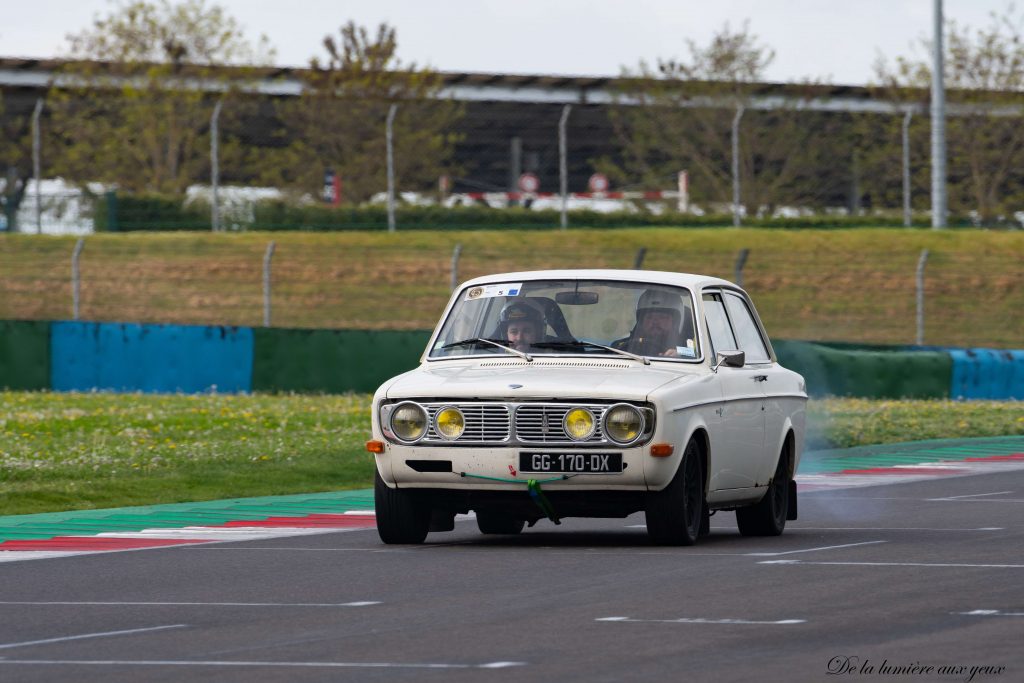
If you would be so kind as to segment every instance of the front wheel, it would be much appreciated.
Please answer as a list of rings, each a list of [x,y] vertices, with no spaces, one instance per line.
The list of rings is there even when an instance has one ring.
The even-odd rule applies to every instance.
[[[776,471],[766,493],[760,502],[754,505],[737,509],[736,513],[737,523],[740,533],[745,536],[777,536],[782,534],[785,527],[788,515],[790,474],[787,454],[784,449],[780,456]]]
[[[396,488],[392,489],[385,484],[379,473],[375,471],[375,482],[374,491],[377,529],[381,541],[387,544],[420,544],[424,541],[429,530],[432,511],[416,497],[415,492]]]
[[[695,544],[700,536],[705,517],[704,484],[699,446],[692,439],[687,446],[678,470],[666,488],[650,495],[646,509],[646,522],[649,536],[656,544],[689,546]]]

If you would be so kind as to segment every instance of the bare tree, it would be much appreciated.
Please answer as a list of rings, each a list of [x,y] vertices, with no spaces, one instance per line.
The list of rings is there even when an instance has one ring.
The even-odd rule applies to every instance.
[[[217,97],[232,97],[231,83],[245,74],[236,69],[229,80],[222,66],[269,63],[273,54],[264,38],[255,45],[246,40],[238,23],[217,5],[207,6],[203,0],[180,2],[137,0],[117,5],[107,16],[97,17],[91,27],[67,36],[72,59],[47,97],[58,152],[54,170],[77,182],[102,181],[130,190],[180,194],[189,184],[203,179],[208,168],[208,124]],[[223,166],[232,158],[231,140],[222,142]],[[220,95],[210,94],[210,83],[219,83]]]
[[[742,200],[748,212],[771,211],[780,204],[816,202],[837,190],[818,182],[804,183],[800,179],[820,177],[817,168],[834,160],[832,121],[825,115],[784,107],[768,110],[750,108],[754,98],[764,90],[765,71],[774,59],[774,51],[759,41],[746,24],[734,32],[727,23],[705,46],[688,40],[689,57],[684,60],[659,60],[655,69],[642,61],[637,70],[623,69],[624,84],[620,104],[612,110],[612,123],[623,148],[623,162],[617,165],[604,160],[601,167],[622,182],[664,187],[680,168],[689,170],[694,201],[728,203],[731,199],[731,127],[738,108],[744,108],[740,139],[740,172],[742,180]],[[787,95],[794,100],[807,94],[809,84],[787,86]]]
[[[974,210],[983,224],[1006,214],[1020,205],[1020,185],[1024,178],[1019,170],[1024,162],[1024,126],[1021,121],[1024,96],[1024,17],[1018,16],[1011,4],[1003,14],[993,13],[988,27],[976,29],[947,20],[946,38],[945,78],[950,115],[947,121],[947,144],[949,164],[949,199],[951,211],[963,213]],[[922,106],[927,105],[931,75],[930,41],[921,40],[921,56],[895,58],[892,65],[881,59],[876,64],[877,89],[882,96]],[[916,147],[922,144],[928,121],[922,117],[915,132]]]
[[[273,161],[264,165],[263,181],[310,192],[320,189],[325,169],[332,169],[341,177],[345,202],[362,202],[385,188],[385,120],[391,104],[398,104],[394,127],[396,185],[402,189],[432,189],[440,174],[450,170],[453,147],[458,138],[451,129],[462,114],[462,107],[452,100],[440,98],[441,76],[430,69],[402,64],[397,55],[396,29],[381,23],[374,34],[350,21],[341,27],[338,38],[328,35],[323,41],[326,57],[313,57],[307,90],[297,101],[281,103],[278,111],[290,143],[271,157]]]
[[[5,108],[2,94],[0,94],[0,202],[7,230],[13,232],[18,229],[17,214],[33,172],[31,160],[30,115],[20,115]]]

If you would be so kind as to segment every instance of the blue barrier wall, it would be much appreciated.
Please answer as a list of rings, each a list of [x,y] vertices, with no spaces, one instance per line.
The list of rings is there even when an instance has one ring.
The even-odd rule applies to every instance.
[[[253,329],[221,326],[190,326],[122,323],[54,322],[51,327],[51,378],[53,390],[98,390],[193,393],[214,390],[224,392],[250,391],[254,350]]]
[[[956,399],[1013,399],[1024,400],[1024,350],[966,349],[946,349],[953,361],[950,397]]]
[[[166,392],[235,392],[288,390],[317,392],[368,391],[381,379],[373,373],[399,371],[391,366],[401,352],[404,363],[413,362],[428,331],[404,333],[342,330],[258,330],[237,327],[83,322],[0,322],[0,388]],[[924,398],[1024,400],[1024,350],[962,349],[935,347],[867,347],[863,345],[776,341],[775,347],[782,364],[805,375],[813,395],[847,395],[873,398],[910,396]],[[305,340],[286,349],[279,341],[284,338]]]

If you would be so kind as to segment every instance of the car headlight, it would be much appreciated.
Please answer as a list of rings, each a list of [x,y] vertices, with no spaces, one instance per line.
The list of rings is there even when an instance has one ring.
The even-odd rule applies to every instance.
[[[395,436],[406,442],[416,442],[424,436],[427,426],[427,415],[423,408],[417,404],[411,402],[407,402],[398,405],[392,413],[390,420],[391,429]]]
[[[454,440],[459,438],[463,434],[465,427],[465,421],[463,413],[457,408],[453,407],[445,407],[436,414],[434,421],[435,432],[443,438],[449,440]]]
[[[619,404],[607,411],[604,420],[604,432],[611,440],[619,444],[628,444],[637,440],[643,432],[644,426],[644,419],[642,414],[636,407],[626,404]]]
[[[563,427],[566,434],[573,440],[580,441],[587,439],[595,432],[596,425],[593,413],[589,410],[584,408],[573,408],[567,412],[563,421]]]

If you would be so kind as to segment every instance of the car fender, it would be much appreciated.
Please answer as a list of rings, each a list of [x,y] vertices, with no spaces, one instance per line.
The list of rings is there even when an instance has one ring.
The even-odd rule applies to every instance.
[[[768,451],[770,463],[766,462],[761,471],[761,475],[758,480],[767,482],[766,477],[770,479],[776,469],[780,457],[782,453],[788,434],[792,431],[795,436],[796,431],[793,426],[792,419],[788,415],[784,420],[780,434],[770,435],[766,434],[766,443],[770,445],[774,442],[774,448]],[[795,461],[793,465],[795,468]]]
[[[648,455],[644,461],[645,478],[649,490],[661,490],[671,482],[681,464],[686,447],[692,438],[702,431],[704,436],[698,436],[702,443],[702,447],[708,447],[710,440],[709,417],[706,413],[711,412],[711,406],[692,406],[674,410],[661,419],[651,444],[671,443],[674,448],[671,456],[659,457]],[[708,479],[708,472],[705,472],[705,486]],[[649,445],[645,450],[650,451]]]

